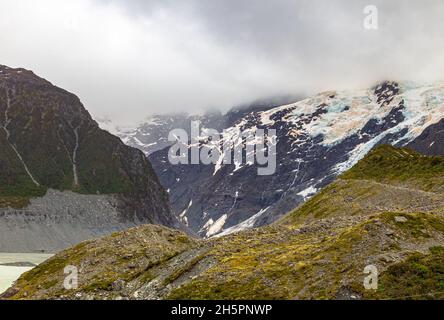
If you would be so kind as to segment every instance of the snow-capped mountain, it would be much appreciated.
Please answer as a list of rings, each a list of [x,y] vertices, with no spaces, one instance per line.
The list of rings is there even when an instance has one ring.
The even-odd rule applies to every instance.
[[[104,118],[96,119],[102,129],[106,130],[120,137],[124,143],[142,150],[146,155],[150,155],[156,152],[172,145],[173,142],[168,141],[168,135],[171,130],[178,128],[183,129],[190,133],[190,126],[192,121],[200,121],[202,128],[211,128],[221,131],[234,125],[240,119],[254,111],[259,111],[268,110],[272,108],[295,100],[295,98],[283,97],[256,101],[250,104],[232,108],[229,112],[223,114],[219,111],[209,111],[201,115],[184,113],[164,114],[153,115],[146,118],[138,124],[133,126],[129,125],[123,126],[114,124],[110,119]]]
[[[219,162],[215,165],[171,165],[168,161],[168,148],[152,153],[149,158],[162,183],[169,191],[173,210],[190,229],[202,236],[207,237],[271,223],[309,198],[339,175],[354,165],[378,144],[390,144],[400,146],[410,146],[424,153],[437,154],[442,153],[442,132],[444,113],[444,85],[419,86],[386,82],[367,90],[340,92],[326,92],[298,102],[277,107],[246,111],[230,122],[220,122],[217,130],[225,129],[229,132],[246,131],[255,132],[259,129],[277,129],[277,169],[275,174],[268,176],[257,176],[257,164],[251,163],[223,165]],[[126,142],[138,147],[127,138],[123,137]],[[201,141],[205,145],[211,145],[212,141]],[[169,135],[165,131],[163,139]]]
[[[57,251],[91,238],[147,223],[161,224],[171,227],[182,227],[171,212],[166,191],[161,185],[155,173],[147,159],[141,151],[123,144],[120,139],[99,128],[77,96],[52,84],[29,70],[0,65],[0,252],[12,252]]]
[[[218,122],[222,115],[216,112],[214,113],[208,113],[202,116],[190,115],[185,113],[162,115],[154,115],[147,118],[141,123],[135,126],[115,126],[110,120],[98,120],[100,127],[113,133],[120,137],[125,144],[136,147],[141,150],[147,155],[149,155],[172,145],[172,142],[168,142],[168,135],[170,131],[176,128],[189,128],[191,121],[198,120],[210,127],[219,127]]]

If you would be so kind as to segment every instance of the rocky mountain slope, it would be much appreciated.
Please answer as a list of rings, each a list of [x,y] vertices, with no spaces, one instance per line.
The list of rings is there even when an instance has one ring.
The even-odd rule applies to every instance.
[[[242,164],[222,165],[171,165],[168,160],[168,148],[150,154],[150,160],[162,183],[169,191],[174,213],[191,229],[202,237],[208,237],[220,233],[225,234],[250,227],[269,224],[308,199],[352,166],[376,145],[385,144],[410,147],[423,153],[432,155],[443,154],[442,146],[444,115],[444,87],[440,85],[421,86],[385,82],[369,90],[338,92],[326,92],[298,102],[273,108],[249,111],[232,117],[233,121],[223,127],[229,132],[240,130],[254,133],[259,129],[277,129],[277,172],[269,176],[257,176],[258,166],[244,160]],[[221,148],[210,141],[201,140],[201,147]]]
[[[296,98],[284,98],[279,98],[260,100],[249,104],[233,108],[228,112],[224,114],[218,111],[208,111],[201,115],[185,113],[161,114],[149,116],[136,126],[121,126],[114,124],[110,119],[97,119],[101,128],[110,132],[120,137],[124,143],[139,149],[143,151],[148,156],[167,147],[171,146],[174,142],[168,141],[168,136],[171,130],[179,128],[183,129],[190,134],[192,121],[199,121],[203,128],[212,128],[221,131],[234,125],[238,120],[255,111],[262,111],[271,109],[284,103],[289,103]]]
[[[145,222],[162,224],[173,227],[179,224],[170,212],[167,194],[160,184],[150,164],[143,153],[122,143],[120,139],[100,129],[76,96],[55,86],[27,70],[0,66],[0,251],[15,251],[56,250],[92,237]]]
[[[444,155],[444,148],[443,144],[439,142],[444,140],[444,118],[437,123],[432,125],[425,130],[424,130],[422,134],[408,145],[409,147],[414,149],[424,154],[429,155]]]
[[[361,161],[310,200],[272,225],[207,240],[194,240],[179,232],[156,226],[145,226],[114,234],[100,240],[88,241],[57,255],[22,276],[14,286],[2,298],[24,299],[263,299],[440,299],[444,297],[442,263],[444,248],[444,156],[425,156],[408,149],[381,146],[373,150]],[[67,264],[79,267],[79,288],[75,290],[64,290],[62,285],[65,276],[63,270]],[[364,286],[364,268],[372,264],[379,273],[378,290],[366,290]]]

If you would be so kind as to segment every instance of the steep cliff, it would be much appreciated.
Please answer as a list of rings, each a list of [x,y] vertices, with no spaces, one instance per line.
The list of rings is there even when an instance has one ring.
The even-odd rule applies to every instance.
[[[144,222],[161,224],[176,228],[178,222],[170,213],[167,194],[159,182],[148,160],[141,151],[127,146],[118,138],[105,131],[101,130],[76,96],[51,84],[30,71],[0,66],[0,225],[2,236],[0,250],[53,250],[73,243],[83,237],[71,237],[68,231],[64,236],[57,230],[71,226],[84,229],[94,229],[93,234],[103,234],[113,229],[114,219],[124,225],[134,225]],[[115,216],[109,224],[98,221],[92,212],[101,202],[106,202],[113,210]],[[39,230],[31,237],[32,241],[16,239],[17,230],[23,231],[26,236],[26,230]],[[76,194],[66,193],[67,199],[47,195],[48,190],[71,191]],[[48,199],[41,206],[31,203],[34,198]],[[52,238],[51,244],[38,240],[40,231],[42,236]],[[94,195],[83,199],[76,198],[75,194]],[[14,239],[14,243],[8,243],[9,233]],[[71,202],[78,202],[75,206],[64,205]],[[48,224],[56,226],[47,228]],[[92,235],[88,231],[85,236]]]

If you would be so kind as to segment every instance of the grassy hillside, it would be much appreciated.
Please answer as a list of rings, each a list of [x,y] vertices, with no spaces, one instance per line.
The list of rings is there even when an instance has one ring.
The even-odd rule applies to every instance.
[[[434,239],[442,238],[444,231],[444,221],[442,217],[437,218],[432,215],[412,214],[403,216],[408,220],[406,225],[395,222],[396,213],[389,213],[366,220],[343,219],[334,221],[324,221],[304,226],[298,229],[273,228],[249,233],[244,233],[221,239],[218,243],[208,254],[217,260],[215,266],[198,278],[171,292],[168,299],[339,299],[356,297],[367,298],[374,297],[372,292],[367,292],[363,285],[364,275],[363,270],[367,265],[374,264],[382,271],[393,263],[397,263],[410,256],[413,248],[427,254],[429,243]],[[399,292],[393,291],[389,292],[383,291],[377,297],[399,298]],[[416,232],[418,227],[422,232]],[[410,224],[414,227],[411,231]]]
[[[394,211],[403,212],[427,212],[444,213],[444,157],[426,157],[408,149],[396,148],[384,145],[376,148],[355,166],[340,177],[299,208],[282,219],[281,223],[288,224],[293,224],[315,219],[338,216],[346,214],[350,216],[371,214]]]
[[[444,239],[444,196],[442,192],[442,157],[427,158],[403,149],[379,147],[348,172],[318,195],[274,225],[205,241],[192,240],[183,235],[168,235],[167,231],[133,237],[138,231],[132,230],[100,240],[88,242],[60,254],[22,277],[8,295],[11,299],[60,297],[78,299],[106,298],[123,299],[401,299],[430,297],[443,298],[442,271]],[[60,290],[65,264],[82,265],[85,269],[81,287],[76,291]],[[379,288],[375,291],[365,289],[363,283],[365,276],[364,267],[375,264],[380,274]],[[140,252],[161,257],[154,262],[140,259]],[[135,264],[137,272],[129,273],[129,264]],[[161,249],[156,245],[159,241],[169,249]],[[387,172],[381,176],[375,168]],[[429,168],[432,174],[423,168]]]
[[[369,295],[369,298],[378,299],[389,299],[392,297],[397,297],[408,300],[419,300],[444,299],[444,246],[432,247],[429,254],[425,254],[417,253],[413,254],[404,261],[395,264],[389,267],[383,274],[380,280],[379,289],[374,293]]]
[[[40,195],[48,188],[77,191],[83,193],[129,193],[133,191],[133,186],[129,177],[130,173],[123,171],[124,152],[126,147],[116,138],[98,128],[76,97],[57,88],[47,85],[43,87],[35,87],[28,84],[23,84],[19,82],[13,86],[19,90],[11,101],[8,113],[9,121],[7,128],[11,135],[7,140],[4,128],[0,130],[0,138],[2,170],[0,174],[0,179],[3,183],[0,192],[0,196],[31,196]],[[40,186],[36,185],[25,171],[24,167],[12,146],[16,148],[31,173]],[[6,108],[5,90],[0,90],[0,111]],[[77,163],[79,174],[79,185],[74,183],[73,162]],[[73,159],[76,142],[75,132],[73,128],[79,126],[78,133],[78,146],[76,159]]]
[[[69,265],[78,266],[80,270],[79,283],[79,289],[72,293],[81,292],[85,293],[101,291],[108,292],[121,281],[127,282],[141,277],[146,281],[152,279],[151,269],[174,258],[181,253],[193,247],[197,242],[180,232],[157,226],[148,225],[113,234],[102,239],[82,243],[71,249],[62,252],[25,274],[20,278],[16,285],[19,290],[14,289],[9,294],[14,293],[14,299],[23,299],[37,297],[42,298],[61,297],[67,294],[62,285],[65,277],[64,268]]]

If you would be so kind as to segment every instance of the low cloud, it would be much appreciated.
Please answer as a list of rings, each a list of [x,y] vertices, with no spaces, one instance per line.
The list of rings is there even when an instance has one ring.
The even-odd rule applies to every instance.
[[[444,76],[444,43],[442,39],[444,4],[441,0],[430,0],[426,2],[395,0],[362,1],[328,0],[216,0],[212,1],[196,0],[81,0],[71,1],[49,0],[0,0],[0,64],[31,69],[52,82],[77,94],[95,117],[107,116],[119,123],[137,122],[149,114],[179,111],[198,112],[208,108],[226,108],[262,98],[284,95],[306,95],[325,90],[365,87],[386,79],[405,81],[430,82],[441,81]],[[363,29],[364,7],[371,4],[379,9],[379,30],[371,31]]]

